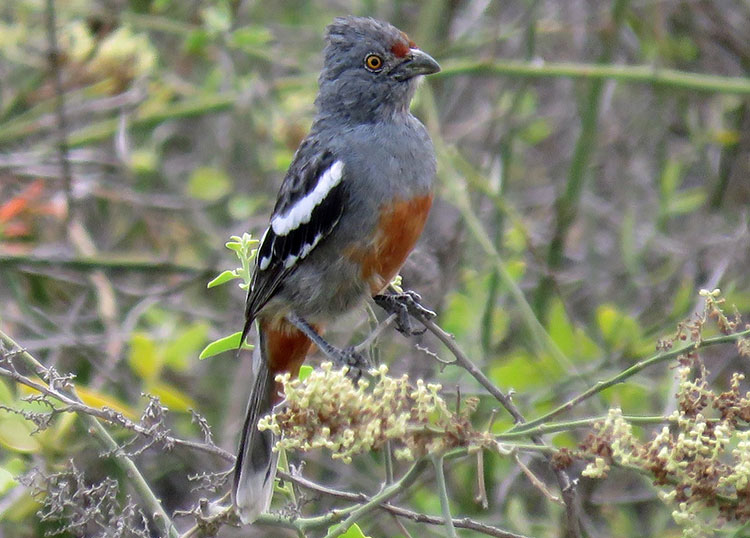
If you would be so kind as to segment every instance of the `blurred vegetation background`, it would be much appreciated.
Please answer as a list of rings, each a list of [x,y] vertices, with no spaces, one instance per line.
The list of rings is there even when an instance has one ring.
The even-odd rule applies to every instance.
[[[207,290],[206,281],[236,262],[224,245],[229,236],[263,232],[281,179],[311,121],[325,27],[338,14],[370,15],[393,22],[442,64],[444,71],[423,83],[412,108],[430,130],[439,154],[439,199],[422,242],[403,271],[405,287],[419,291],[473,361],[532,419],[653,352],[658,339],[673,334],[677,323],[702,308],[697,289],[719,287],[740,312],[750,313],[750,115],[750,4],[743,0],[465,0],[396,1],[82,0],[57,1],[5,0],[0,7],[0,328],[46,365],[74,375],[79,394],[90,406],[110,406],[136,421],[154,394],[169,411],[164,420],[176,437],[203,439],[190,408],[204,415],[217,445],[233,453],[251,381],[249,362],[229,355],[197,361],[204,344],[241,328],[243,293],[233,285]],[[91,439],[84,424],[64,414],[39,434],[23,416],[0,410],[0,535],[30,538],[62,527],[56,517],[40,522],[37,503],[17,478],[35,467],[52,474],[74,464],[90,483],[121,475]],[[488,454],[485,463],[489,509],[475,502],[475,459],[453,462],[447,473],[453,512],[533,537],[559,537],[565,510],[547,500],[510,459]],[[680,531],[647,478],[618,470],[606,481],[583,480],[578,487],[587,536],[680,536]],[[191,509],[201,497],[217,497],[194,476],[229,469],[228,461],[202,452],[154,447],[133,457],[168,512]],[[667,415],[675,408],[673,371],[663,364],[592,398],[566,418],[599,416],[615,405],[634,415]],[[438,381],[448,390],[483,396],[474,424],[486,424],[496,404],[461,369],[446,367],[391,330],[380,340],[379,355],[396,372]],[[383,478],[381,455],[375,453],[342,466],[321,453],[305,455],[305,476],[343,489],[376,493]],[[725,390],[732,372],[750,370],[729,348],[706,353],[712,383]],[[401,502],[420,513],[441,514],[429,475]],[[332,328],[331,340],[343,345],[367,334],[369,319],[364,311]],[[21,400],[30,393],[0,379],[0,405],[38,412],[44,405]],[[372,537],[404,535],[390,516],[359,522]],[[549,437],[555,446],[577,446],[586,431],[568,430]],[[524,456],[524,461],[554,490],[553,476],[544,460]],[[413,536],[444,536],[445,528],[403,521]],[[331,498],[308,496],[303,509],[309,514],[332,507]],[[492,431],[502,432],[513,423],[501,410]],[[443,358],[446,351],[426,336],[419,342]],[[122,480],[118,499],[138,501]],[[253,536],[287,535],[274,528],[258,530]],[[67,529],[62,535],[88,535],[88,530]],[[119,443],[133,436],[112,430]],[[175,519],[181,527],[190,527],[191,518]],[[219,536],[241,535],[225,526]]]

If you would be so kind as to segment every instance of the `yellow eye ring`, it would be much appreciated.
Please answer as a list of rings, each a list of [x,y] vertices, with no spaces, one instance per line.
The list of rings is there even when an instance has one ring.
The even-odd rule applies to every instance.
[[[382,57],[374,53],[370,53],[365,57],[364,64],[365,68],[373,72],[377,72],[383,69],[384,63]]]

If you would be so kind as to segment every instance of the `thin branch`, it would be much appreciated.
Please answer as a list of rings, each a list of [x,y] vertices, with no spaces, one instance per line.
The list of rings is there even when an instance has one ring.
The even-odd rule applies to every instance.
[[[15,371],[0,367],[0,375],[26,386],[44,395],[55,399],[64,405],[64,409],[55,409],[61,412],[74,412],[80,415],[87,415],[127,429],[146,437],[153,437],[152,430],[132,421],[120,413],[108,408],[94,408],[84,403],[76,396],[70,396],[46,384],[38,382]],[[233,454],[217,446],[178,438],[166,435],[159,438],[164,444],[184,447],[208,453],[221,458],[229,462],[234,462],[235,458]],[[36,374],[42,378],[49,373],[45,367],[11,338],[0,330],[0,341],[11,349],[18,350],[13,352],[34,369]]]
[[[154,519],[167,534],[168,538],[179,538],[179,534],[171,519],[162,506],[161,502],[153,492],[133,460],[123,453],[118,445],[107,431],[95,417],[85,414],[79,415],[90,431],[108,451],[112,458],[125,473],[131,483],[146,504]]]
[[[362,493],[352,493],[347,491],[337,490],[314,482],[304,477],[283,472],[278,472],[279,476],[285,480],[293,481],[303,488],[337,498],[359,503],[368,501],[368,497]],[[520,535],[467,518],[454,518],[452,522],[454,527],[472,530],[491,536],[499,538],[527,538]],[[416,522],[442,526],[446,523],[442,518],[417,512],[387,503],[383,503],[379,508],[399,517],[409,519]]]
[[[477,493],[474,499],[481,505],[483,509],[487,509],[489,505],[488,500],[485,482],[484,455],[484,451],[477,451]]]
[[[746,95],[750,94],[750,77],[732,77],[688,72],[645,65],[586,64],[567,62],[509,61],[495,60],[491,62],[457,61],[440,63],[444,66],[441,72],[430,77],[434,79],[467,75],[484,76],[510,76],[536,78],[574,78],[594,80],[610,79],[624,83],[642,83],[660,87],[665,87],[693,91]]]
[[[474,364],[456,344],[453,336],[446,332],[431,320],[417,315],[418,320],[444,344],[454,355],[458,364],[469,372],[484,388],[498,400],[513,418],[517,426],[525,423],[525,419],[510,398],[485,376],[483,372]],[[575,537],[581,536],[580,523],[580,518],[577,512],[577,504],[575,498],[575,482],[572,482],[565,471],[557,468],[550,463],[555,473],[565,504],[570,533]],[[530,435],[531,440],[540,447],[547,447],[541,437],[534,435]],[[548,462],[551,455],[547,454]]]
[[[424,470],[427,464],[426,459],[420,459],[397,481],[390,486],[384,488],[381,492],[374,496],[364,503],[351,510],[347,518],[328,533],[325,538],[335,538],[343,533],[354,523],[359,520],[365,515],[398,494],[406,490]]]
[[[432,457],[432,462],[435,470],[437,486],[447,535],[450,538],[457,538],[456,532],[452,522],[452,517],[450,511],[449,501],[444,473],[443,460],[443,455],[436,455]]]
[[[383,332],[386,329],[396,320],[396,314],[391,314],[378,324],[370,331],[365,339],[354,347],[353,350],[358,353],[362,353],[368,350],[375,342]]]
[[[135,464],[122,450],[99,421],[97,416],[88,413],[80,412],[79,416],[87,427],[88,432],[94,436],[108,451],[115,462],[123,471],[148,508],[155,522],[159,525],[169,538],[179,538],[179,534],[173,523]],[[25,364],[33,369],[41,378],[47,372],[46,368],[30,354],[22,349],[16,342],[0,330],[0,341],[12,350],[15,356],[19,357]],[[71,386],[70,390],[71,396],[67,396],[58,390],[29,381],[41,392],[53,396],[75,410],[83,405]],[[9,372],[21,377],[18,373],[2,368],[2,374]]]
[[[93,269],[120,270],[154,272],[174,272],[200,276],[211,274],[218,271],[210,267],[201,267],[143,258],[122,256],[90,256],[64,257],[25,255],[19,255],[4,253],[0,257],[0,267],[22,265],[49,267],[56,267],[86,271]]]
[[[517,431],[510,431],[494,436],[497,441],[504,441],[527,437],[532,434],[537,435],[544,435],[564,431],[568,431],[580,428],[589,428],[595,424],[604,421],[607,417],[603,415],[574,420],[540,424],[530,428]],[[676,418],[661,415],[649,416],[623,415],[623,419],[633,424],[646,425],[662,424],[672,422],[677,422]],[[706,419],[707,423],[717,424],[721,419]],[[525,427],[526,423],[521,427]]]
[[[744,331],[702,340],[696,343],[692,343],[661,353],[639,362],[629,368],[606,380],[598,382],[587,390],[551,411],[531,421],[521,424],[517,424],[506,433],[523,432],[527,433],[533,428],[571,409],[583,401],[600,392],[629,378],[650,366],[671,360],[685,353],[716,345],[735,342],[743,338],[750,337],[750,329]]]
[[[517,453],[514,455],[514,459],[521,470],[535,487],[551,502],[564,505],[563,501],[558,497],[551,493],[543,482],[522,462]]]

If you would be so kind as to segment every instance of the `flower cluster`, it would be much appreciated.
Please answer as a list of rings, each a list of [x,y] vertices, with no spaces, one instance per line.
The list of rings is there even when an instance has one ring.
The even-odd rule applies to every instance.
[[[288,373],[275,379],[283,386],[286,401],[270,415],[261,420],[258,428],[271,430],[281,438],[276,447],[304,451],[316,448],[326,448],[332,452],[332,457],[348,463],[354,455],[380,448],[388,441],[393,442],[395,456],[400,459],[413,459],[429,453],[440,453],[455,447],[476,446],[490,446],[493,442],[490,434],[476,431],[469,420],[478,403],[477,398],[466,398],[455,412],[451,410],[439,393],[441,385],[427,384],[421,379],[412,387],[406,374],[398,378],[390,377],[386,365],[371,371],[372,383],[361,378],[356,384],[346,375],[347,369],[334,369],[331,363],[325,363],[303,380],[291,379]]]
[[[620,409],[611,409],[606,420],[598,424],[582,445],[578,455],[593,460],[582,473],[586,476],[603,479],[613,464],[639,470],[653,477],[654,484],[660,487],[660,499],[674,507],[672,518],[682,527],[684,538],[710,536],[715,525],[733,521],[744,522],[750,521],[750,393],[741,391],[742,374],[734,373],[727,391],[718,394],[708,384],[708,371],[695,350],[679,356],[676,372],[679,384],[676,396],[677,410],[667,418],[669,425],[664,427],[647,443],[635,437],[631,424],[624,418]],[[703,293],[706,298],[706,313],[691,324],[682,324],[676,338],[700,342],[702,327],[708,319],[714,319],[721,333],[729,334],[741,328],[741,321],[737,313],[730,320],[722,311],[718,291]]]

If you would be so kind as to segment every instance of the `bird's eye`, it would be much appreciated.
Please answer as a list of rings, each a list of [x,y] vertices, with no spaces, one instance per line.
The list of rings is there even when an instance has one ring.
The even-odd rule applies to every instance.
[[[372,72],[376,72],[380,71],[383,67],[383,59],[379,55],[370,53],[366,56],[364,62],[365,68]]]

